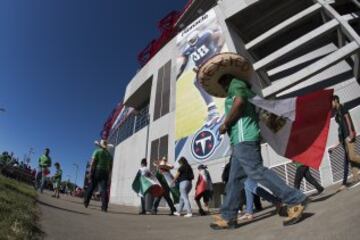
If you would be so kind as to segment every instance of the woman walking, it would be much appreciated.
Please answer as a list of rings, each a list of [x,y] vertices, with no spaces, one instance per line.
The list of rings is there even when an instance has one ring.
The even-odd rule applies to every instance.
[[[181,157],[178,162],[179,162],[180,166],[175,176],[174,181],[175,182],[179,183],[180,193],[180,200],[178,208],[174,215],[179,216],[181,216],[181,212],[185,206],[187,213],[184,217],[192,217],[192,211],[188,195],[192,188],[192,181],[194,178],[193,170],[186,159],[187,158]]]
[[[195,199],[196,203],[198,206],[200,215],[203,216],[210,213],[209,208],[209,202],[212,198],[213,192],[213,184],[210,175],[209,171],[207,170],[207,166],[206,166],[202,164],[198,166],[199,174],[195,189]],[[205,206],[205,211],[203,208],[201,202],[202,198]]]

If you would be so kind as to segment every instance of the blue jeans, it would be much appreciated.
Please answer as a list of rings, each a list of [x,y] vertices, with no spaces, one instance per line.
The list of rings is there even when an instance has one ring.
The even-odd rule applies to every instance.
[[[258,187],[257,183],[249,178],[248,177],[245,181],[244,185],[245,189],[246,203],[246,212],[250,214],[254,213],[253,212],[253,206],[254,198],[254,194],[256,194],[256,188]]]
[[[264,186],[274,193],[274,195],[281,199],[283,203],[290,205],[295,205],[304,201],[306,197],[301,191],[291,188],[273,171],[263,166],[262,162],[261,151],[259,142],[242,142],[233,146],[233,150],[230,171],[229,180],[226,186],[226,195],[221,210],[222,217],[228,221],[236,219],[239,208],[240,197],[240,192],[244,187],[244,183],[247,177],[247,176],[256,182]]]
[[[46,177],[45,173],[47,169],[48,168],[41,168],[41,178],[40,187],[40,191],[42,194],[44,189],[45,189],[47,181],[47,177]]]
[[[184,207],[186,208],[187,213],[192,213],[191,207],[188,195],[191,190],[192,186],[191,181],[185,180],[186,181],[181,181],[179,185],[180,191],[180,200],[177,212],[181,213]]]

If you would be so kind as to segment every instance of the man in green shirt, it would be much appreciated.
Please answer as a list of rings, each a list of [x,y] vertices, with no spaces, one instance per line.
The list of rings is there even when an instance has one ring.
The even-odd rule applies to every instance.
[[[301,218],[307,202],[307,198],[301,191],[291,188],[273,171],[263,166],[262,161],[260,143],[260,131],[258,123],[258,118],[254,105],[249,102],[249,99],[253,97],[254,93],[250,90],[250,86],[244,81],[237,79],[233,75],[226,74],[221,77],[218,82],[227,94],[225,101],[225,108],[226,118],[223,124],[220,128],[220,134],[228,133],[232,147],[232,162],[230,170],[229,179],[226,188],[226,195],[221,210],[221,215],[215,217],[216,221],[210,225],[214,230],[234,228],[237,223],[237,214],[239,209],[240,193],[244,186],[244,181],[248,177],[271,190],[280,199],[289,206],[288,211],[288,218],[284,221],[284,225],[297,223]]]
[[[44,153],[45,154],[41,155],[38,161],[39,163],[39,171],[41,175],[41,180],[40,184],[37,184],[41,186],[37,188],[40,189],[40,192],[43,193],[43,191],[46,185],[47,180],[47,176],[49,173],[49,167],[51,167],[51,157],[49,156],[50,150],[49,148],[45,148]]]
[[[92,158],[91,168],[90,173],[90,184],[85,195],[84,206],[87,208],[91,199],[93,192],[98,185],[100,190],[102,205],[101,210],[106,212],[108,208],[108,193],[107,189],[109,177],[112,167],[112,163],[113,159],[111,155],[107,149],[108,145],[107,140],[101,140],[100,143],[96,142],[98,148],[94,152]]]

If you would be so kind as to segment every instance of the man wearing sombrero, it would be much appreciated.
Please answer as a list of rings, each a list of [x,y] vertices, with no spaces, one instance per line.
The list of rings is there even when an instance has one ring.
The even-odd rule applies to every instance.
[[[108,193],[107,188],[109,176],[111,172],[112,164],[113,159],[107,148],[110,146],[105,139],[100,141],[101,142],[95,141],[95,143],[98,147],[94,152],[92,158],[90,174],[90,184],[85,195],[84,202],[84,206],[87,208],[91,199],[93,192],[98,185],[100,189],[101,199],[102,204],[101,209],[102,211],[106,212],[108,208]]]
[[[291,188],[273,171],[263,166],[262,161],[260,145],[260,131],[258,121],[258,117],[253,104],[247,101],[255,95],[250,89],[250,85],[248,81],[252,73],[252,68],[248,61],[237,54],[231,53],[224,53],[214,57],[201,66],[198,72],[198,76],[204,88],[210,94],[217,97],[225,97],[225,109],[226,117],[220,129],[221,134],[228,133],[233,150],[232,155],[232,162],[229,176],[229,180],[226,186],[226,195],[221,210],[221,215],[215,217],[215,222],[210,225],[214,230],[235,228],[237,224],[237,214],[239,209],[240,193],[244,186],[244,181],[248,177],[263,185],[269,189],[279,198],[288,205],[288,218],[284,221],[284,225],[296,224],[301,218],[307,202],[307,198],[301,191]]]
[[[161,198],[165,199],[170,209],[170,214],[168,215],[174,215],[174,212],[176,212],[176,208],[175,208],[174,204],[178,203],[179,199],[179,192],[171,183],[171,182],[174,178],[170,171],[170,170],[174,168],[175,167],[170,164],[169,164],[165,156],[162,159],[155,162],[154,164],[157,169],[156,173],[156,177],[161,185],[163,190],[163,192],[162,196],[156,197],[154,200],[152,211],[152,214],[157,214],[159,203],[160,205]],[[174,201],[173,201],[170,196],[170,192],[173,197]]]

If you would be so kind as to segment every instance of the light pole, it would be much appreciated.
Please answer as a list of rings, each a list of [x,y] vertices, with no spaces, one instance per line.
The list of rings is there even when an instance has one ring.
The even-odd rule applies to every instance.
[[[77,186],[77,178],[79,167],[79,165],[75,163],[73,163],[73,167],[74,165],[76,169],[75,178],[75,186]]]

